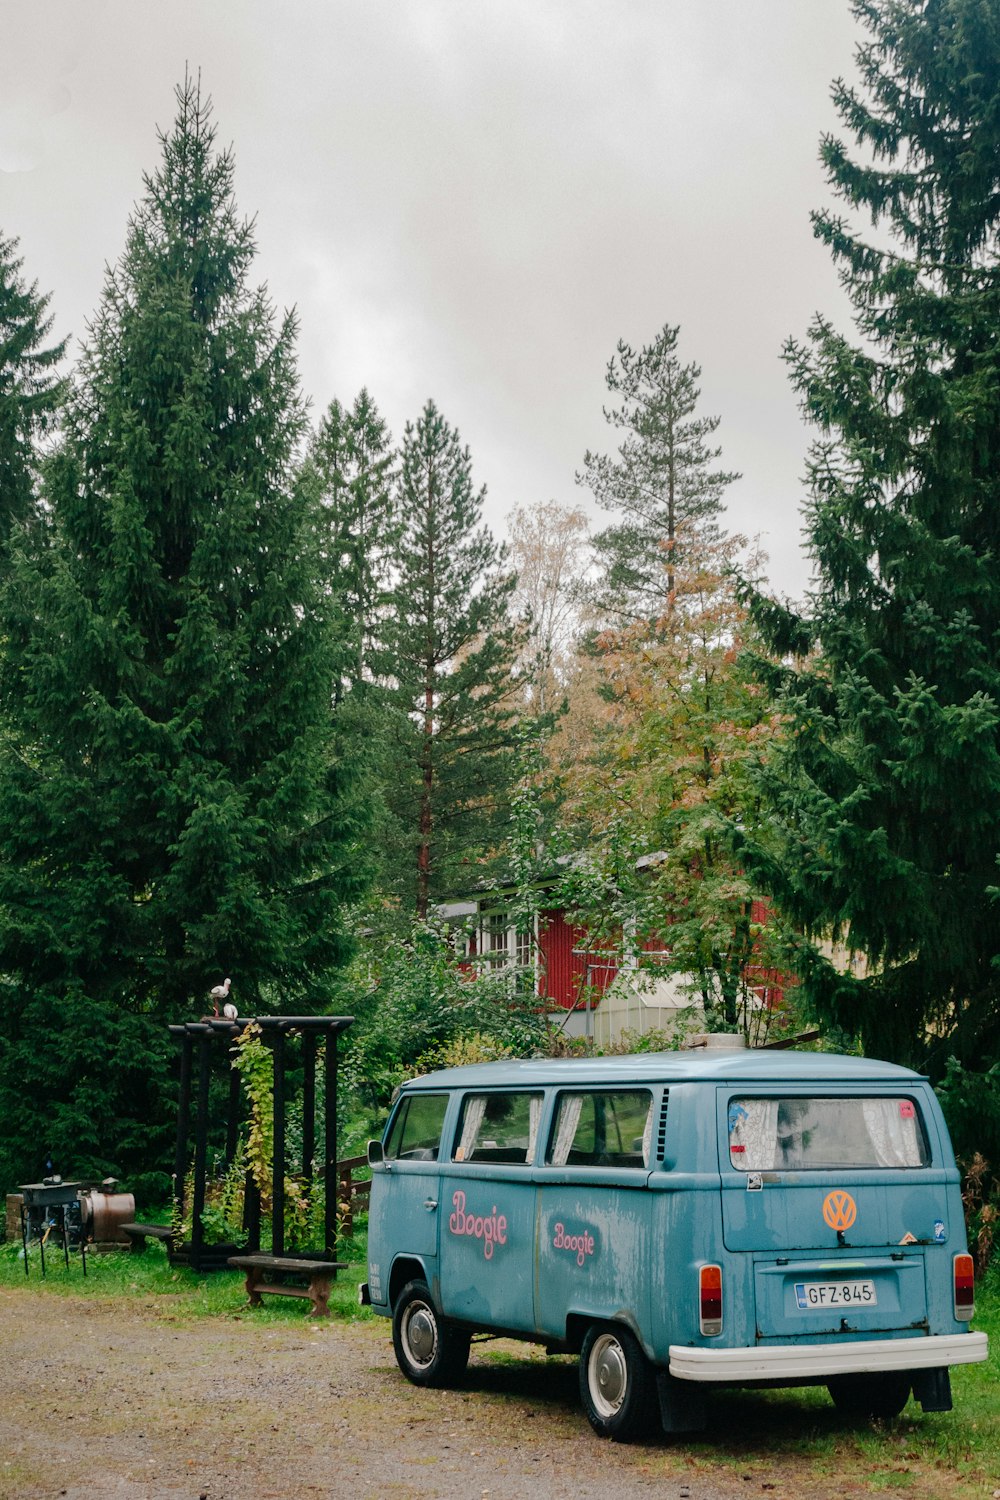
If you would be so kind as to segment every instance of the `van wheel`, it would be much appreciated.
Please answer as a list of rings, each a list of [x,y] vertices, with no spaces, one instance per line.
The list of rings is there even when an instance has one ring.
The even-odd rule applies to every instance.
[[[467,1366],[470,1348],[470,1334],[456,1329],[441,1319],[432,1301],[428,1287],[423,1281],[415,1280],[405,1285],[395,1303],[393,1313],[393,1343],[397,1362],[402,1372],[412,1383],[422,1386],[447,1386],[459,1380]]]
[[[628,1441],[647,1434],[653,1426],[656,1412],[656,1395],[652,1370],[638,1342],[630,1330],[622,1326],[594,1324],[588,1329],[583,1342],[580,1359],[580,1384],[582,1404],[588,1419],[596,1432],[615,1441]]]
[[[849,1375],[835,1377],[828,1382],[828,1391],[838,1411],[847,1417],[862,1420],[890,1420],[900,1415],[909,1399],[913,1374],[904,1371]]]

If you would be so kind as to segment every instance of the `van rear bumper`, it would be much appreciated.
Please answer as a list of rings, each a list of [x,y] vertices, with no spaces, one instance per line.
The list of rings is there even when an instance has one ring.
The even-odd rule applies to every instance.
[[[987,1334],[980,1332],[958,1334],[828,1343],[813,1342],[794,1345],[717,1348],[669,1346],[669,1373],[676,1378],[701,1382],[790,1381],[818,1379],[844,1374],[940,1367],[986,1360],[988,1353]]]

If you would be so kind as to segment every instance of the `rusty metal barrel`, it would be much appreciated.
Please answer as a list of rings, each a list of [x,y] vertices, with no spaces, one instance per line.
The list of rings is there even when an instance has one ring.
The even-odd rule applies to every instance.
[[[96,1244],[129,1243],[128,1236],[122,1232],[121,1225],[135,1221],[135,1200],[131,1193],[110,1191],[115,1186],[114,1179],[109,1179],[99,1187],[88,1187],[80,1191],[81,1212],[87,1238]]]

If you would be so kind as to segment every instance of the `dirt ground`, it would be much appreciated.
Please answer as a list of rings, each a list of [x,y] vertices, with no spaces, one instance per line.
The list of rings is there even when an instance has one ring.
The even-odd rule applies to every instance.
[[[575,1368],[568,1362],[523,1361],[524,1346],[506,1345],[518,1362],[504,1365],[475,1347],[469,1385],[459,1392],[417,1390],[396,1370],[387,1323],[309,1322],[305,1317],[265,1323],[248,1318],[174,1321],[160,1309],[0,1290],[0,1495],[5,1500],[119,1500],[266,1500],[270,1497],[352,1496],[352,1500],[463,1500],[592,1499],[655,1495],[666,1500],[723,1500],[761,1493],[763,1486],[749,1475],[728,1490],[677,1469],[678,1457],[663,1445],[623,1447],[598,1440],[578,1408]]]
[[[903,1472],[880,1476],[809,1459],[801,1447],[813,1418],[793,1402],[781,1410],[719,1403],[700,1452],[680,1438],[626,1446],[599,1440],[581,1414],[574,1361],[554,1360],[517,1343],[474,1344],[468,1380],[461,1391],[426,1391],[406,1383],[396,1367],[386,1320],[310,1322],[301,1303],[286,1309],[290,1316],[263,1320],[253,1313],[195,1318],[172,1313],[161,1296],[143,1301],[48,1295],[26,1288],[0,1288],[0,1500],[259,1500],[349,1496],[353,1500],[603,1500],[655,1496],[660,1500],[826,1500],[871,1494],[866,1477],[907,1484],[908,1500],[929,1500],[958,1492]]]

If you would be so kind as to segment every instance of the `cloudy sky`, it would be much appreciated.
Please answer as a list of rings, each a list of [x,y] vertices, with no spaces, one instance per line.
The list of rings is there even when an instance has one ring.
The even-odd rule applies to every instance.
[[[744,475],[730,493],[730,527],[762,536],[777,590],[798,596],[809,578],[800,543],[801,474],[807,440],[779,353],[786,336],[803,334],[816,309],[847,325],[846,304],[827,254],[811,237],[808,212],[829,200],[816,155],[821,132],[836,127],[828,90],[837,74],[850,74],[858,33],[845,0],[248,0],[0,0],[0,233],[19,237],[27,275],[51,294],[57,332],[81,337],[100,296],[104,265],[121,254],[128,214],[158,156],[155,128],[171,123],[174,86],[189,65],[213,98],[220,143],[234,145],[240,210],[257,218],[258,274],[278,305],[298,307],[302,379],[316,417],[335,395],[348,402],[366,383],[397,435],[431,395],[471,448],[476,481],[488,485],[487,515],[498,532],[512,506],[551,499],[574,505],[586,497],[573,483],[585,449],[605,447],[603,371],[619,337],[641,346],[667,322],[681,325],[681,356],[702,365],[703,412],[719,415],[725,465]]]

